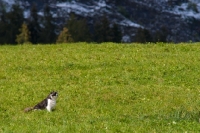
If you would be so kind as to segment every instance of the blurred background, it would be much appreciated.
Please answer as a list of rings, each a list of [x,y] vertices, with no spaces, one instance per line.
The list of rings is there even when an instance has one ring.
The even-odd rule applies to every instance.
[[[200,0],[33,0],[0,0],[0,45],[7,44],[13,44],[11,45],[28,43],[33,44],[49,44],[73,42],[95,42],[99,43],[104,42],[118,42],[116,43],[125,42],[137,42],[141,43],[152,42],[173,42],[177,43],[182,42],[196,42],[200,41]]]

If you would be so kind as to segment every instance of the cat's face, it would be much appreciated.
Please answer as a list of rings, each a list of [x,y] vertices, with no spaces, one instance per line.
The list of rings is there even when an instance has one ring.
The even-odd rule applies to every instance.
[[[49,94],[49,95],[52,99],[56,99],[58,97],[58,93],[54,91]]]

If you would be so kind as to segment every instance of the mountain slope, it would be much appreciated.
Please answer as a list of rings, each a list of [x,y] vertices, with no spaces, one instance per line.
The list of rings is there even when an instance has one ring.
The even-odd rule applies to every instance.
[[[69,18],[69,14],[73,12],[74,13],[88,19],[92,25],[94,20],[98,20],[101,16],[106,15],[112,23],[117,23],[121,28],[123,35],[123,41],[129,42],[135,40],[135,35],[138,28],[144,28],[149,30],[153,34],[165,27],[168,31],[167,41],[179,42],[194,41],[200,41],[200,28],[197,26],[200,22],[200,0],[146,0],[126,0],[122,1],[116,0],[87,0],[89,1],[81,0],[74,0],[70,1],[64,0],[60,1],[52,0],[35,0],[34,2],[38,5],[39,13],[42,16],[42,9],[46,3],[50,4],[53,16],[63,23]],[[20,2],[24,9],[24,13],[25,17],[29,17],[29,8],[33,2],[30,0],[21,0]],[[14,3],[14,0],[3,0],[6,4],[8,9]]]

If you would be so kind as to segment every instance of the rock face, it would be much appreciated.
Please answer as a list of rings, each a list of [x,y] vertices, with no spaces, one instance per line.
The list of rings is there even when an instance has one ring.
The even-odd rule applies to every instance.
[[[82,17],[87,18],[90,24],[93,24],[94,20],[98,20],[101,16],[106,15],[111,23],[117,23],[121,28],[123,35],[123,41],[127,42],[131,42],[135,40],[135,35],[138,28],[144,28],[150,31],[151,34],[153,35],[164,27],[168,32],[167,37],[167,41],[172,42],[183,42],[194,41],[192,42],[200,41],[200,0],[122,0],[61,0],[35,0],[34,2],[37,6],[40,15],[42,15],[43,8],[45,4],[49,4],[54,17],[61,23],[65,22],[69,18],[69,14],[73,12],[74,13]],[[18,1],[24,9],[24,16],[27,17],[29,16],[29,10],[32,4],[32,0],[20,0]],[[9,6],[16,2],[13,0],[3,0],[3,1],[9,11]]]

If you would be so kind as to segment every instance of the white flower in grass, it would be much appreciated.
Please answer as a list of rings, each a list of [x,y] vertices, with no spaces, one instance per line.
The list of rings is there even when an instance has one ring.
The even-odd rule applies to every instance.
[[[177,124],[174,120],[172,123],[173,124]]]

